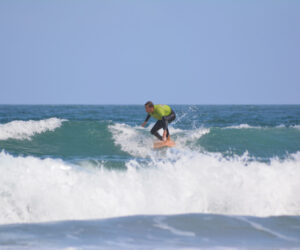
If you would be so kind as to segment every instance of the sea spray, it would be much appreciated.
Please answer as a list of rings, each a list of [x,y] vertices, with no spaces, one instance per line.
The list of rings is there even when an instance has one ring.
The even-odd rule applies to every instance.
[[[54,220],[104,218],[138,214],[167,214],[192,213],[237,214],[259,216],[282,215],[299,215],[300,200],[299,196],[300,184],[298,178],[300,174],[300,152],[283,161],[273,158],[270,164],[254,161],[247,162],[247,156],[226,159],[219,154],[208,153],[204,154],[186,151],[175,150],[167,152],[164,158],[153,157],[145,161],[130,160],[126,163],[127,171],[108,170],[103,167],[93,169],[71,164],[60,160],[50,159],[41,160],[35,157],[14,157],[4,152],[0,153],[0,211],[0,223],[35,222]]]

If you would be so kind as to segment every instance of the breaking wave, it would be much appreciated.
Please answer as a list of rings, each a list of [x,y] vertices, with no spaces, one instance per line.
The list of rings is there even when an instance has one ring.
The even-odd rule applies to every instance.
[[[126,170],[109,170],[104,167],[105,163],[97,167],[91,167],[84,164],[76,165],[57,159],[41,159],[34,157],[15,157],[4,152],[0,153],[0,223],[33,222],[75,219],[86,219],[115,217],[140,214],[169,214],[194,213],[234,214],[259,216],[282,215],[300,215],[299,181],[300,169],[300,152],[291,155],[289,159],[281,160],[274,158],[269,164],[255,161],[248,161],[246,154],[240,157],[226,158],[217,153],[203,153],[177,149],[172,149],[165,152],[153,152],[154,156],[144,160],[134,159],[126,161]]]
[[[17,120],[4,124],[0,124],[0,140],[15,139],[21,140],[25,139],[29,139],[36,134],[40,134],[45,132],[48,131],[53,131],[57,128],[61,126],[64,121],[67,121],[64,119],[59,119],[54,117],[47,119],[35,121],[33,120],[25,121]]]

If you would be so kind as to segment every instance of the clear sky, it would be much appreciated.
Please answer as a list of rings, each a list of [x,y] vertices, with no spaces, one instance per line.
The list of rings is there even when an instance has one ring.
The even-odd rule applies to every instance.
[[[253,0],[249,1],[237,0],[160,0],[129,0],[42,0],[0,0],[0,103],[5,104],[143,104],[150,99],[155,103],[178,104],[300,104],[300,0]]]

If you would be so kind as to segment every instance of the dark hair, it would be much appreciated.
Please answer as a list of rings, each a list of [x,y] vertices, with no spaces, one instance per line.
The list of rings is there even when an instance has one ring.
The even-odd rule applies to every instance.
[[[149,101],[145,103],[145,107],[146,106],[151,108],[155,106],[154,105],[152,101]]]

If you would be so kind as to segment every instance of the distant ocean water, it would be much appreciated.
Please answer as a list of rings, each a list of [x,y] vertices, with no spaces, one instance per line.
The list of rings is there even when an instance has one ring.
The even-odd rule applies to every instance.
[[[0,249],[105,249],[109,248],[134,249],[190,249],[209,248],[218,249],[263,248],[270,249],[287,248],[300,249],[300,105],[171,105],[178,117],[170,126],[171,135],[177,147],[159,150],[152,149],[154,139],[149,132],[155,121],[151,118],[149,127],[143,128],[139,125],[144,121],[146,114],[143,105],[101,105],[97,106],[77,105],[0,105]]]

